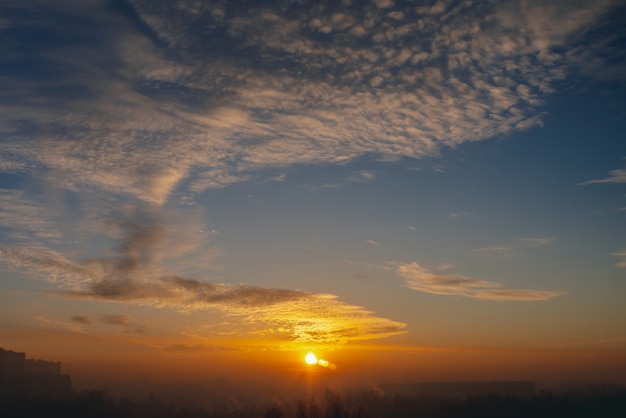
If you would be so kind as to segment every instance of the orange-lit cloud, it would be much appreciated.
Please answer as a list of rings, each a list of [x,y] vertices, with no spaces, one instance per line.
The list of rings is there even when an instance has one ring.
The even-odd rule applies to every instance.
[[[402,333],[405,324],[380,317],[362,307],[341,302],[335,295],[310,293],[297,290],[270,288],[244,284],[236,285],[208,282],[167,274],[162,265],[166,252],[162,245],[169,235],[168,228],[159,222],[154,214],[141,212],[141,216],[130,216],[136,220],[110,222],[118,229],[113,235],[119,239],[110,256],[79,262],[72,261],[59,252],[39,244],[28,243],[0,250],[0,260],[15,269],[23,269],[31,276],[57,284],[59,290],[48,293],[50,296],[120,302],[129,304],[146,305],[186,312],[211,309],[236,319],[234,326],[264,336],[271,335],[283,348],[297,348],[304,344],[312,344],[336,346],[350,341],[380,338]],[[106,315],[99,318],[99,323],[123,327],[126,331],[143,332],[146,328],[125,315]],[[88,326],[94,319],[84,316],[73,316],[71,321],[82,326]],[[171,243],[174,250],[179,247]]]
[[[420,292],[442,295],[451,295],[490,300],[547,300],[565,294],[562,292],[536,290],[528,289],[509,289],[498,283],[480,279],[471,278],[460,275],[433,272],[423,267],[416,262],[408,264],[399,264],[396,269],[396,273],[405,280],[407,287]]]

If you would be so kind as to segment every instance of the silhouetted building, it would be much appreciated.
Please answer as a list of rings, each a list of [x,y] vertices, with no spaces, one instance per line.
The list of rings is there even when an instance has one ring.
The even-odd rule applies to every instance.
[[[25,353],[19,353],[5,350],[0,347],[0,394],[7,395],[14,395],[19,394],[23,391],[24,381],[24,373]]]
[[[385,395],[426,396],[449,397],[464,397],[484,395],[519,396],[532,396],[535,392],[535,383],[528,381],[502,382],[494,381],[487,381],[485,382],[427,382],[403,384],[389,384],[381,385],[381,389],[384,391]]]
[[[24,374],[29,375],[46,374],[59,375],[61,372],[61,362],[56,362],[41,360],[26,359],[24,363]]]
[[[0,348],[0,395],[5,396],[27,396],[51,398],[57,398],[69,395],[71,390],[71,380],[70,375],[61,375],[61,363],[41,360],[26,359],[25,354],[11,351]]]

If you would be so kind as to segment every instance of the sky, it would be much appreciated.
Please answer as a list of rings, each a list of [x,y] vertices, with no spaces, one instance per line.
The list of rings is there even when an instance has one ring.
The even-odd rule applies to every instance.
[[[0,9],[0,347],[64,363],[64,370],[78,376],[136,371],[188,378],[202,376],[286,376],[303,370],[375,381],[472,380],[593,380],[626,383],[626,41],[625,1],[469,1],[367,1],[33,0],[29,2],[5,0]],[[327,362],[307,367],[303,356],[311,350]]]

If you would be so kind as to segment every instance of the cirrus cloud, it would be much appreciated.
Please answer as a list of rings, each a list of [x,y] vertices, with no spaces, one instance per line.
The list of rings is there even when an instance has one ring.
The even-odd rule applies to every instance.
[[[563,292],[526,289],[510,289],[499,283],[480,279],[472,278],[456,274],[450,274],[435,272],[425,268],[416,262],[408,264],[399,264],[396,268],[396,274],[404,279],[407,287],[415,291],[432,294],[460,296],[477,299],[505,301],[520,300],[530,301],[547,300],[564,294]]]
[[[591,180],[581,183],[581,185],[598,184],[605,183],[626,183],[626,169],[615,169],[610,171],[610,175],[604,178]]]

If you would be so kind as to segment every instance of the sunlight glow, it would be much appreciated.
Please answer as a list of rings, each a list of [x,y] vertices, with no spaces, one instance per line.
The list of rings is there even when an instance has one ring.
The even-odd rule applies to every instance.
[[[310,365],[318,364],[317,363],[317,358],[314,353],[310,352],[305,356],[305,362]]]

